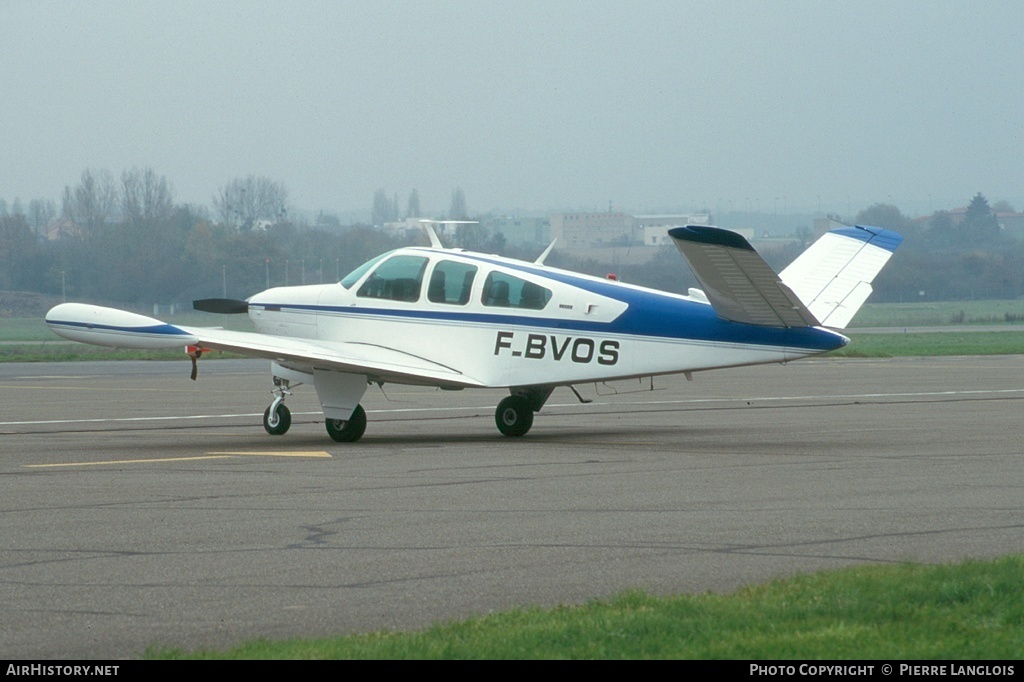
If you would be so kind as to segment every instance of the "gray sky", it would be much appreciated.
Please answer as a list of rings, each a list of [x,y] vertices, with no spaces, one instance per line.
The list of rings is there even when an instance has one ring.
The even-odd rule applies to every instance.
[[[425,210],[445,211],[455,186],[463,187],[470,210],[607,209],[610,201],[634,213],[679,208],[853,211],[879,201],[897,203],[907,214],[966,204],[977,191],[1024,210],[1024,2],[999,0],[961,1],[575,1],[569,0],[288,2],[38,2],[0,1],[0,198],[58,198],[86,169],[150,167],[173,183],[177,201],[206,204],[232,178],[256,173],[286,184],[292,205],[307,210],[369,210],[377,187],[398,195],[402,207],[414,187]]]

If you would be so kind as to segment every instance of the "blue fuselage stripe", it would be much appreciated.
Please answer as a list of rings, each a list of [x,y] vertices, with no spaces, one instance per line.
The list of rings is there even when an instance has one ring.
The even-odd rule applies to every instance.
[[[543,329],[624,336],[654,337],[669,340],[688,340],[798,348],[825,351],[844,346],[845,337],[830,331],[816,328],[780,328],[743,324],[724,320],[716,315],[710,305],[629,289],[629,308],[612,322],[596,322],[504,313],[489,313],[449,310],[398,309],[390,308],[285,304],[270,303],[252,304],[253,308],[272,308],[283,313],[290,312],[338,317],[376,317],[382,319],[424,321],[439,323],[534,327]],[[618,299],[624,298],[620,289]]]
[[[46,325],[74,329],[112,331],[116,332],[162,336],[191,336],[190,334],[170,324],[154,325],[143,327],[126,327],[122,326],[54,320],[49,320]]]

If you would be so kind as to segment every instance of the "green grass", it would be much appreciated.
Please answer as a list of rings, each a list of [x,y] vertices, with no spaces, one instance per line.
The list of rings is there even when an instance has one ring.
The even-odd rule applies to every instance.
[[[30,318],[0,318],[0,342],[39,341],[57,341],[61,339],[46,327],[44,317]],[[250,319],[244,315],[219,315],[189,312],[172,316],[160,316],[161,320],[172,324],[201,327],[219,327],[240,331],[253,331],[254,328]]]
[[[70,342],[65,343],[59,342],[50,344],[22,344],[0,345],[0,362],[74,362],[98,360],[189,360],[183,346],[178,350],[137,350],[92,346]],[[215,353],[203,357],[230,358],[239,358],[244,356],[231,353]]]
[[[23,341],[39,341],[54,340],[58,338],[46,328],[43,318],[6,318],[0,319],[0,341],[6,342]]]
[[[158,351],[118,349],[65,341],[51,332],[46,326],[43,317],[33,318],[0,318],[0,362],[57,362],[103,360],[188,360],[183,348],[174,350]],[[200,327],[219,327],[239,331],[253,331],[254,327],[248,317],[243,315],[217,315],[193,312],[161,318],[172,324]],[[219,353],[209,357],[243,357],[235,354]]]
[[[827,357],[886,357],[911,356],[1024,354],[1024,332],[947,332],[925,333],[858,334],[855,328],[846,332],[853,342],[842,349],[829,353]]]
[[[892,303],[880,304],[868,303],[858,312],[853,322],[852,332],[857,327],[900,327],[961,325],[1024,324],[1024,299],[979,301]]]
[[[176,650],[150,650],[149,658],[266,659],[785,659],[904,659],[993,660],[1020,659],[1024,653],[1024,595],[1020,589],[1024,556],[1014,555],[991,561],[970,561],[957,565],[872,565],[814,574],[748,587],[727,595],[708,594],[659,598],[637,591],[579,606],[521,609],[437,625],[418,632],[380,632],[342,637],[278,642],[256,641],[225,651],[184,652]]]

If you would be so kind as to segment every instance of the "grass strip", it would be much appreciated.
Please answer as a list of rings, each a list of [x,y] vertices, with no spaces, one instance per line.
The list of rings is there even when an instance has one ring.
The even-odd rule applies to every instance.
[[[1000,660],[1019,659],[1024,651],[1024,593],[1018,588],[1024,571],[1024,556],[1012,555],[989,561],[972,560],[953,565],[868,565],[795,577],[743,588],[728,595],[707,594],[659,598],[637,590],[578,606],[520,609],[441,624],[416,632],[383,632],[318,639],[299,639],[277,642],[259,640],[225,651],[150,650],[146,657],[162,659],[500,659],[905,659]]]

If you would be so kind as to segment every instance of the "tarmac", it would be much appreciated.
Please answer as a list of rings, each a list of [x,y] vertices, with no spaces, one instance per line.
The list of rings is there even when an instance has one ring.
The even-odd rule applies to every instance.
[[[256,638],[313,637],[388,629],[404,629],[516,607],[581,603],[637,587],[657,594],[723,592],[784,576],[867,563],[952,562],[1024,551],[1024,411],[1024,356],[976,357],[813,360],[670,377],[578,388],[589,404],[581,404],[568,389],[557,389],[525,438],[509,439],[496,432],[493,413],[501,391],[446,392],[397,386],[371,387],[363,403],[370,421],[358,444],[337,444],[326,435],[313,387],[302,386],[288,400],[294,424],[286,436],[268,436],[260,423],[272,389],[266,362],[201,360],[198,382],[189,381],[190,362],[0,363],[0,593],[4,607],[0,657],[11,659],[132,659],[151,648],[223,648]]]

